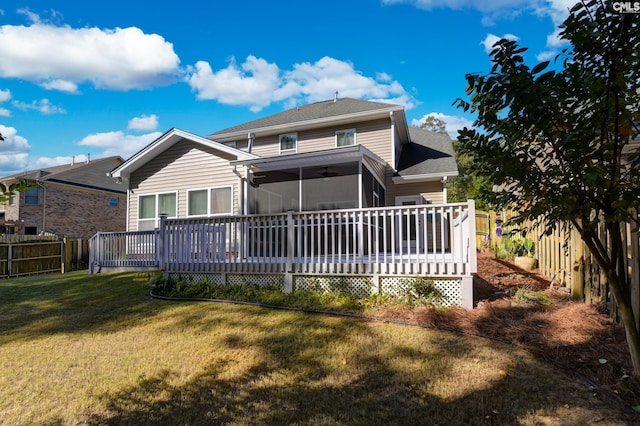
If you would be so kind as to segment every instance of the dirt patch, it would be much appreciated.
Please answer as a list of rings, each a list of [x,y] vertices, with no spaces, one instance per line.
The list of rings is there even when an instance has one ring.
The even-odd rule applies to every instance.
[[[478,259],[478,272],[474,282],[475,309],[471,311],[456,309],[444,312],[433,309],[387,309],[379,314],[385,317],[417,323],[435,328],[469,334],[497,340],[511,344],[587,383],[597,392],[619,404],[623,410],[627,411],[640,404],[640,379],[631,375],[633,370],[625,339],[624,330],[596,306],[574,301],[566,288],[552,286],[549,279],[534,272],[521,270],[510,262],[496,259],[492,253],[480,253]]]

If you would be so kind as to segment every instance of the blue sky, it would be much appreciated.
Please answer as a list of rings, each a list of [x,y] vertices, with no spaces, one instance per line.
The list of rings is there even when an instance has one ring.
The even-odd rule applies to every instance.
[[[516,39],[529,50],[527,58],[531,65],[555,55],[562,47],[556,36],[557,27],[567,15],[574,0],[324,0],[320,2],[282,1],[170,1],[48,2],[28,0],[4,0],[0,5],[0,133],[6,138],[0,145],[0,176],[71,162],[116,155],[127,158],[174,126],[205,137],[215,131],[307,103],[331,99],[338,90],[339,96],[404,104],[409,124],[418,124],[432,113],[447,122],[452,136],[459,127],[471,124],[473,118],[452,105],[456,98],[465,97],[466,72],[486,73],[491,68],[487,48],[500,37]]]

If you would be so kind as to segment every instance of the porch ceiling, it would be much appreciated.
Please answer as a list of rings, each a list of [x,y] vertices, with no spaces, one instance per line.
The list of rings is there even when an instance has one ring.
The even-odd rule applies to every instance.
[[[354,161],[361,161],[365,156],[384,165],[385,161],[366,148],[362,144],[349,147],[343,147],[320,151],[282,155],[275,157],[269,157],[254,159],[232,161],[231,165],[240,165],[249,166],[258,171],[268,171],[285,169],[323,166]]]

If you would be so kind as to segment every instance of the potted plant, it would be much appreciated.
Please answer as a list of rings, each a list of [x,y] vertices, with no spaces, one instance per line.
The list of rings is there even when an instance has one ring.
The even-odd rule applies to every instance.
[[[537,259],[533,258],[534,243],[532,239],[528,237],[526,237],[516,241],[515,247],[515,251],[514,264],[519,267],[526,270],[532,270],[536,268],[537,264]]]

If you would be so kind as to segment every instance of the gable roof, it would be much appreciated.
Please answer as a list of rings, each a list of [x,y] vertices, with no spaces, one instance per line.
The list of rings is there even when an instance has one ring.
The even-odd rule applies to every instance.
[[[393,179],[397,183],[405,181],[421,181],[438,180],[444,177],[452,177],[458,175],[458,170],[451,139],[447,134],[436,133],[412,126],[409,127],[410,143],[403,145],[398,164],[398,170]]]
[[[257,136],[261,136],[287,132],[293,130],[301,130],[320,127],[324,125],[335,125],[351,123],[357,120],[384,118],[393,116],[397,123],[400,134],[406,138],[407,126],[403,106],[388,103],[368,101],[350,98],[337,98],[332,100],[318,102],[297,107],[259,119],[221,130],[211,134],[206,138],[219,141],[229,141],[248,138],[248,133],[253,133]]]
[[[258,158],[254,155],[228,146],[196,135],[176,128],[172,128],[167,132],[135,154],[122,164],[109,172],[110,176],[117,178],[128,178],[130,174],[175,144],[184,139],[212,148],[219,151],[234,155],[239,159],[245,159]]]
[[[113,156],[104,158],[92,160],[87,162],[81,162],[36,169],[23,172],[0,179],[5,182],[18,181],[25,179],[31,181],[48,182],[52,182],[87,188],[110,191],[120,193],[125,193],[127,189],[107,176],[107,172],[125,161],[119,156]]]

